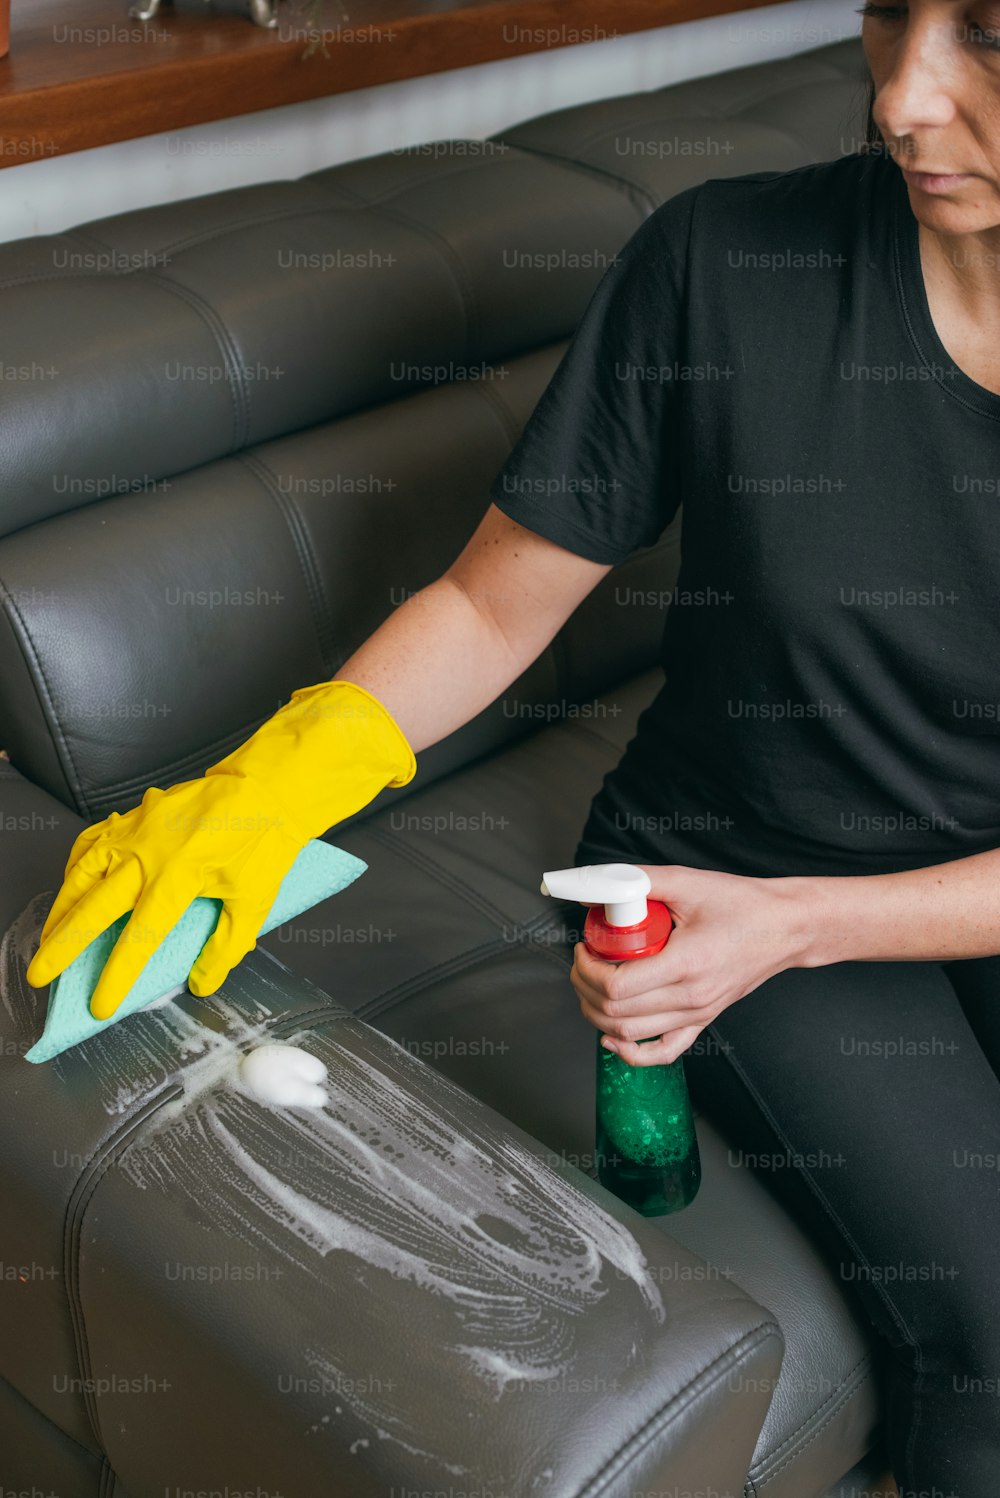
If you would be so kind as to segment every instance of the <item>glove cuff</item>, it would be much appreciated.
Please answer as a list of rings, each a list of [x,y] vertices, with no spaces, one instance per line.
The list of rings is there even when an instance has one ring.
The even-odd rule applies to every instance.
[[[368,804],[385,786],[405,786],[416,774],[416,757],[407,739],[389,711],[369,691],[347,680],[333,680],[296,690],[289,701],[242,745],[207,770],[206,775],[226,773],[255,780],[266,789],[267,798],[282,805],[290,824],[303,833],[303,843]]]
[[[340,724],[355,722],[359,726],[349,735],[359,748],[366,747],[371,751],[377,743],[381,762],[391,769],[393,776],[382,784],[397,787],[407,784],[415,775],[417,766],[414,752],[398,724],[385,706],[366,689],[350,681],[337,679],[298,689],[292,694],[288,706],[280,711],[292,715],[293,706],[306,719],[313,718],[339,720]]]

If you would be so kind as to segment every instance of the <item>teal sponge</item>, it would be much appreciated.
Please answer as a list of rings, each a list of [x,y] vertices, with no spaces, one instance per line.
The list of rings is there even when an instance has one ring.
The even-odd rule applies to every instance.
[[[50,986],[47,1016],[42,1036],[26,1054],[28,1062],[45,1062],[185,984],[192,966],[217,924],[223,902],[217,898],[196,898],[143,968],[138,980],[111,1018],[102,1021],[90,1014],[90,999],[113,948],[131,913],[127,913],[91,942]],[[260,934],[265,933],[346,887],[368,868],[366,862],[340,849],[314,838],[301,850],[282,882]]]

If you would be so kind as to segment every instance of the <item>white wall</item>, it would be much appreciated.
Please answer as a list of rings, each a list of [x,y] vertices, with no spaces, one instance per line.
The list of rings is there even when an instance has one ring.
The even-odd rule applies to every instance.
[[[292,177],[333,164],[435,139],[482,138],[507,126],[560,107],[650,88],[808,49],[859,33],[859,16],[846,0],[794,0],[786,3],[536,53],[246,115],[227,120],[14,166],[0,171],[0,241],[54,231],[124,210],[265,180]],[[318,53],[301,66],[323,68],[327,61]],[[613,33],[614,5],[609,3],[605,31]]]

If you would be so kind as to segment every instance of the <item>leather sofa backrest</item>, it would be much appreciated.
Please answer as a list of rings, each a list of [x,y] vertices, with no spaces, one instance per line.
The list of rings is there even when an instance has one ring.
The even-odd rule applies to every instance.
[[[406,595],[434,579],[453,560],[487,507],[487,489],[553,371],[605,265],[658,203],[705,177],[789,168],[856,149],[863,114],[864,64],[854,39],[778,61],[544,115],[482,141],[446,141],[374,157],[307,175],[106,218],[61,234],[0,245],[0,311],[5,372],[0,451],[0,744],[22,772],[88,818],[135,804],[145,787],[197,775],[274,711],[295,687],[326,678]],[[516,687],[520,703],[578,702],[655,662],[665,611],[613,605],[615,586],[669,589],[677,554],[677,521],[658,545],[638,554],[596,589]],[[509,715],[496,704],[423,757],[415,786],[538,725],[529,714]]]

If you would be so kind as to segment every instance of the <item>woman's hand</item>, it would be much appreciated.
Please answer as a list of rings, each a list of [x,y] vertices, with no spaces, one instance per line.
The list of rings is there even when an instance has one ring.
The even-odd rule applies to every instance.
[[[582,941],[576,944],[571,978],[585,1018],[605,1035],[602,1044],[633,1065],[653,1065],[676,1060],[724,1009],[785,968],[802,965],[813,933],[808,929],[811,913],[804,896],[809,880],[748,877],[675,865],[640,866],[652,881],[648,897],[666,903],[675,924],[666,946],[654,956],[614,963],[592,955]],[[636,1043],[654,1036],[663,1038],[641,1045]]]
[[[398,725],[381,702],[360,685],[341,678],[300,689],[241,745],[198,777],[165,788],[148,787],[140,805],[81,831],[71,850],[63,879],[25,977],[36,988],[53,982],[100,933],[131,911],[90,999],[91,1014],[102,1021],[113,1017],[150,958],[197,896],[221,899],[219,921],[189,973],[188,986],[198,997],[214,994],[237,963],[253,948],[285,874],[308,841],[370,802],[383,787],[405,785],[416,772],[415,754]]]

